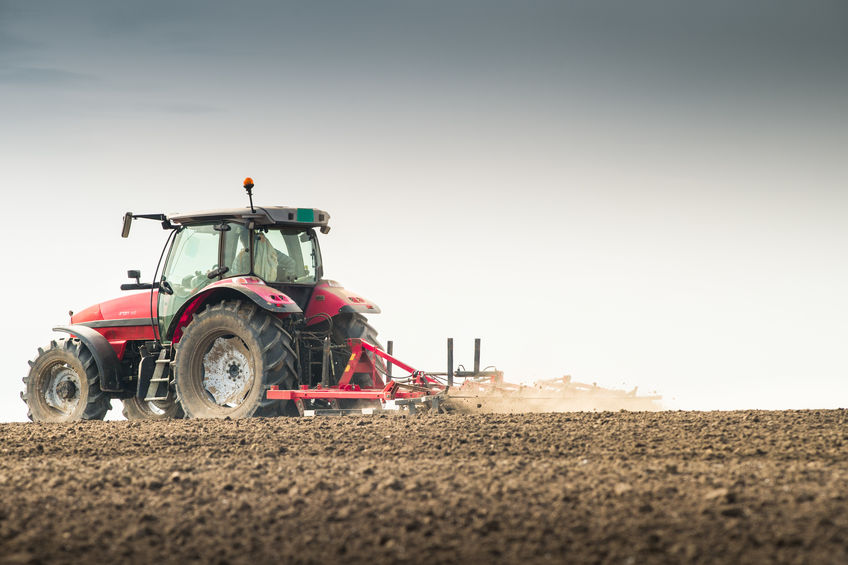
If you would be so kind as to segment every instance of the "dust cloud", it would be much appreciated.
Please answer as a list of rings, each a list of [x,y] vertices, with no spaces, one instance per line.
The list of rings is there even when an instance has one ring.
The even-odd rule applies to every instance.
[[[536,382],[528,386],[502,382],[468,380],[458,387],[449,391],[447,408],[462,413],[482,413],[505,414],[536,413],[626,411],[659,411],[663,409],[660,395],[639,395],[637,387],[630,391],[600,387],[596,383],[590,384],[580,383],[572,381],[569,375],[560,378]]]

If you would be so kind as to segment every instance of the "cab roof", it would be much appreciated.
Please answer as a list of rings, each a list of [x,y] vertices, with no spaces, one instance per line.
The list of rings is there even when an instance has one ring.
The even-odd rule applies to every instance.
[[[222,209],[183,213],[167,214],[167,220],[174,224],[185,225],[222,221],[254,222],[258,226],[271,226],[324,227],[328,225],[330,215],[325,211],[312,208],[299,208],[280,206],[269,206],[263,207],[255,206],[253,212],[249,207],[242,208]]]

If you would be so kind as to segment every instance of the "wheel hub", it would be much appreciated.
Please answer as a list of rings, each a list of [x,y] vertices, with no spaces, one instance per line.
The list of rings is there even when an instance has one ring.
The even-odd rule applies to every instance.
[[[71,380],[66,380],[59,383],[56,387],[56,392],[58,397],[62,400],[66,401],[71,399],[75,397],[77,389],[76,385]]]
[[[46,389],[44,393],[44,398],[47,404],[53,408],[65,414],[69,415],[75,410],[80,399],[81,380],[78,374],[70,367],[63,365],[57,365],[51,369],[50,374],[46,383]]]
[[[233,336],[216,338],[202,360],[203,372],[202,385],[217,405],[234,407],[240,405],[252,387],[254,376],[249,360],[249,351],[242,340]]]

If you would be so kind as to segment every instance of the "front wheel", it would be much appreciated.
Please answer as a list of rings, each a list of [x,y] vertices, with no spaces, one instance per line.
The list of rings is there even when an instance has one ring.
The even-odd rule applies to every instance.
[[[100,389],[97,367],[91,352],[77,339],[62,339],[52,341],[47,349],[39,348],[39,352],[35,359],[31,361],[29,374],[23,380],[26,389],[20,395],[28,406],[28,417],[33,421],[56,422],[67,422],[79,420],[102,420],[111,407],[109,399]]]
[[[177,398],[188,418],[241,418],[282,414],[284,410],[283,402],[266,399],[266,392],[273,384],[288,389],[296,383],[295,354],[292,348],[292,339],[278,318],[252,304],[236,300],[230,300],[211,305],[197,315],[185,329],[175,348],[175,383]]]

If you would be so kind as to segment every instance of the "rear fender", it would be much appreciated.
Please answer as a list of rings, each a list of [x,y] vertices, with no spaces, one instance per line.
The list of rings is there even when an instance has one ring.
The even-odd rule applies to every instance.
[[[184,328],[191,320],[195,312],[208,303],[212,303],[229,298],[246,298],[265,310],[280,316],[302,313],[301,309],[291,298],[280,291],[267,285],[260,279],[256,277],[239,277],[231,279],[226,279],[209,285],[182,306],[166,334],[174,344],[180,340]]]
[[[361,296],[342,287],[339,283],[329,280],[323,280],[317,284],[310,298],[305,314],[310,325],[321,322],[327,316],[333,317],[340,314],[353,313],[376,314],[381,312],[380,308],[373,302]]]
[[[103,391],[116,392],[124,391],[120,384],[120,363],[113,347],[105,337],[94,329],[81,325],[55,326],[52,331],[64,332],[78,338],[92,354],[100,377],[100,387]]]

